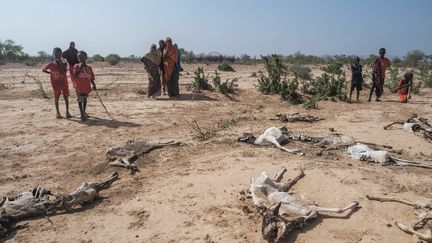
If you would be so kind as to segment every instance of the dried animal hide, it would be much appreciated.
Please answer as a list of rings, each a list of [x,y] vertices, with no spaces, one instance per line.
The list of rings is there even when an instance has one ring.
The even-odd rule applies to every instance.
[[[134,163],[140,155],[147,153],[155,149],[161,148],[167,146],[175,146],[180,144],[180,142],[176,142],[172,141],[163,143],[153,143],[149,142],[141,141],[128,140],[125,145],[119,145],[111,147],[107,150],[106,155],[109,161],[110,161],[109,165],[114,166],[118,166],[123,167],[129,170],[133,173],[133,172],[138,171],[138,167]]]
[[[388,165],[409,166],[425,168],[432,168],[432,164],[427,163],[423,162],[418,162],[401,159],[390,155],[389,151],[381,150],[376,150],[372,149],[364,144],[358,143],[354,145],[347,148],[347,152],[351,155],[351,158],[357,160],[373,162],[378,163],[382,165]]]
[[[19,220],[32,217],[32,216],[53,214],[59,211],[69,210],[79,205],[92,201],[98,197],[98,192],[110,186],[112,182],[118,179],[118,173],[114,172],[101,183],[84,183],[73,192],[67,195],[62,195],[54,196],[48,189],[41,187],[37,187],[30,191],[24,192],[14,197],[5,197],[0,204],[0,238],[4,237],[9,232],[14,229],[12,225]]]
[[[279,120],[282,122],[291,122],[289,123],[296,122],[308,122],[310,123],[320,121],[325,119],[323,118],[317,117],[307,114],[305,114],[296,112],[294,113],[290,113],[285,115],[281,114],[277,114],[276,116],[278,121]]]

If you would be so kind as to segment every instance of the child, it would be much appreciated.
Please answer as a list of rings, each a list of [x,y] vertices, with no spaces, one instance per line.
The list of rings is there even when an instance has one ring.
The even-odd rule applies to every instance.
[[[95,78],[94,74],[91,67],[86,64],[87,57],[87,53],[83,51],[79,51],[77,55],[80,62],[80,64],[75,64],[73,71],[74,76],[73,80],[77,95],[77,99],[81,115],[81,121],[85,121],[89,117],[86,112],[87,100],[88,95],[92,90],[96,90],[96,86],[94,82]],[[90,83],[93,87],[91,89]]]
[[[59,97],[62,92],[65,102],[66,110],[66,118],[70,118],[72,117],[69,112],[69,104],[68,100],[69,92],[66,73],[66,63],[63,63],[61,59],[62,55],[62,50],[57,47],[53,49],[53,55],[55,60],[50,62],[43,67],[42,71],[46,73],[50,74],[50,77],[53,90],[54,93],[55,105],[57,116],[56,114],[57,119],[61,119],[62,117],[59,111]]]
[[[351,101],[352,94],[354,89],[356,89],[357,93],[357,103],[359,100],[359,94],[362,89],[363,78],[362,73],[362,67],[360,64],[360,58],[358,57],[357,56],[354,60],[352,65],[351,66],[352,76],[350,92],[349,100]]]
[[[413,78],[413,74],[412,72],[408,72],[404,74],[404,78],[399,81],[398,86],[398,95],[401,103],[407,103],[409,98],[411,98],[411,94],[410,93],[412,88],[413,82],[412,83]]]

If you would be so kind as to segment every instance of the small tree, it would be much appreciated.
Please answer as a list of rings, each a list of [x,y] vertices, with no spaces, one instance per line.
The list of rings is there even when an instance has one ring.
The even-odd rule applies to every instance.
[[[111,54],[107,56],[106,55],[105,60],[111,65],[115,65],[119,63],[121,59],[121,57],[119,55],[115,54]]]
[[[105,60],[105,59],[102,55],[98,54],[96,54],[92,56],[91,59],[96,62],[104,62]]]

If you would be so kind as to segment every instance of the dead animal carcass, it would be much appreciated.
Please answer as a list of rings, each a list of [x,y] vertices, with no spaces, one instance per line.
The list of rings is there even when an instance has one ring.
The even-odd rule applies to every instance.
[[[382,202],[396,202],[401,203],[412,206],[416,209],[415,213],[417,217],[416,221],[410,225],[406,225],[400,222],[396,221],[395,224],[398,228],[407,233],[414,235],[420,239],[428,242],[432,242],[432,199],[426,198],[422,199],[418,201],[414,202],[408,200],[404,200],[392,197],[380,197],[367,195],[366,197],[370,200],[374,200]],[[424,233],[419,231],[421,228],[425,231]]]
[[[355,201],[343,208],[323,208],[294,196],[288,192],[293,185],[305,175],[301,170],[298,175],[293,179],[287,182],[283,183],[281,181],[286,169],[283,167],[273,180],[264,171],[259,177],[253,178],[250,186],[250,190],[254,206],[260,208],[263,213],[262,227],[261,229],[263,238],[269,241],[277,242],[285,238],[292,229],[301,227],[309,220],[317,217],[319,213],[325,212],[340,213],[357,208],[359,204]]]
[[[308,122],[310,123],[320,121],[325,119],[323,118],[317,117],[307,114],[306,114],[295,112],[296,113],[282,114],[277,114],[276,116],[277,118],[276,119],[281,121],[282,122],[290,122],[288,123],[297,122]]]
[[[13,225],[20,220],[34,216],[41,215],[52,215],[59,211],[63,211],[72,209],[77,206],[92,201],[98,197],[98,192],[110,186],[112,182],[118,179],[118,173],[114,172],[102,182],[98,183],[84,183],[74,191],[67,195],[53,195],[48,189],[41,187],[34,188],[33,190],[25,192],[13,197],[4,197],[0,203],[0,239],[6,235],[9,232],[15,229]]]
[[[109,165],[114,166],[118,166],[123,167],[133,172],[138,171],[138,167],[134,163],[140,155],[147,153],[155,149],[161,148],[167,146],[173,146],[178,145],[181,143],[172,141],[168,142],[159,143],[155,142],[150,142],[140,141],[128,140],[125,145],[120,145],[114,146],[108,149],[106,153],[107,158],[110,162]]]

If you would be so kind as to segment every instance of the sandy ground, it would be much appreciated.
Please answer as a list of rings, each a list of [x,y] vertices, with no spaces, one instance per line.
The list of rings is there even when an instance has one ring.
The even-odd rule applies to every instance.
[[[113,67],[95,63],[96,82],[103,100],[115,120],[111,120],[104,112],[94,93],[90,96],[88,111],[91,117],[89,121],[81,124],[74,93],[70,98],[72,119],[55,119],[53,100],[40,98],[34,80],[24,75],[32,75],[41,80],[48,95],[52,95],[48,76],[40,71],[40,67],[30,68],[13,65],[0,66],[0,84],[5,85],[0,92],[0,195],[12,195],[42,185],[57,193],[68,193],[85,181],[97,181],[118,170],[122,178],[100,194],[105,198],[74,212],[50,216],[51,224],[45,217],[28,220],[29,226],[12,234],[5,242],[262,242],[259,222],[251,215],[243,212],[239,192],[249,187],[250,179],[265,170],[272,175],[282,166],[288,167],[286,178],[294,176],[301,167],[307,175],[292,190],[295,195],[302,195],[322,206],[341,207],[355,200],[360,202],[361,208],[352,214],[343,214],[339,218],[323,216],[313,221],[303,229],[294,231],[286,242],[414,242],[414,238],[391,225],[396,219],[410,224],[415,218],[412,207],[394,203],[380,203],[366,200],[365,194],[386,194],[415,200],[424,197],[432,198],[432,185],[431,170],[415,168],[388,167],[352,160],[341,151],[332,156],[316,156],[307,152],[305,156],[289,154],[271,147],[255,147],[237,142],[236,138],[246,132],[258,134],[273,125],[282,126],[281,122],[268,119],[279,113],[306,112],[326,119],[312,124],[301,123],[287,124],[289,131],[317,136],[330,135],[329,128],[335,128],[336,132],[352,136],[361,141],[389,145],[403,150],[402,156],[418,159],[432,158],[432,145],[422,138],[399,129],[383,130],[383,126],[394,121],[406,119],[413,113],[432,120],[432,90],[423,89],[421,95],[414,96],[410,104],[398,104],[396,95],[387,92],[382,103],[365,103],[367,90],[362,93],[361,102],[352,104],[328,101],[319,103],[319,110],[306,111],[301,105],[295,106],[283,101],[277,96],[265,96],[258,93],[254,87],[257,79],[250,77],[252,72],[258,72],[262,66],[234,66],[236,73],[221,72],[222,79],[240,77],[239,94],[229,98],[217,93],[205,92],[201,95],[193,95],[184,87],[191,79],[196,65],[184,65],[186,70],[181,77],[182,98],[173,100],[163,97],[153,100],[135,92],[147,86],[147,77],[141,64],[123,64]],[[125,143],[129,138],[152,141],[173,140],[183,142],[182,146],[159,149],[142,156],[137,163],[141,171],[133,176],[123,169],[108,167],[105,155],[106,150],[112,145]],[[186,121],[197,120],[202,127],[216,132],[214,137],[206,141],[196,141]],[[214,72],[216,65],[204,66],[206,72]],[[230,120],[234,121],[223,127],[219,125]],[[61,100],[61,110],[64,115],[64,106]],[[293,143],[290,147],[301,146]]]

